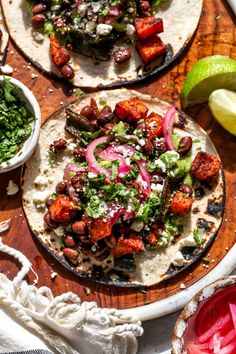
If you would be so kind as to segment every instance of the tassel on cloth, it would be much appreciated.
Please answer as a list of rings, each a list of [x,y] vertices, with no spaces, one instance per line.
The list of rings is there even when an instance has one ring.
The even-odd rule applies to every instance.
[[[134,318],[124,315],[121,311],[114,309],[105,309],[98,307],[95,302],[81,302],[80,298],[75,294],[71,292],[64,293],[59,296],[54,297],[51,291],[48,287],[42,287],[38,288],[34,285],[30,285],[23,279],[31,269],[31,264],[27,258],[19,251],[4,244],[0,237],[0,252],[6,253],[19,261],[23,266],[13,281],[9,280],[4,274],[0,274],[0,307],[12,310],[16,318],[29,330],[35,333],[59,353],[68,354],[135,354],[137,351],[137,337],[142,335],[143,331],[141,326],[141,322]]]

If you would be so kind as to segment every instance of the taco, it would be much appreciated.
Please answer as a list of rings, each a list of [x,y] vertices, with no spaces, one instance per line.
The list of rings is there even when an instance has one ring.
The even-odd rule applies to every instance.
[[[0,8],[0,65],[3,66],[5,62],[5,58],[7,54],[6,48],[7,48],[8,41],[9,37],[6,27],[2,12],[1,7]]]
[[[175,274],[189,265],[203,253],[216,233],[221,223],[224,204],[224,192],[223,173],[218,155],[207,134],[193,121],[166,102],[134,91],[123,89],[85,95],[52,115],[42,128],[38,149],[35,154],[27,163],[22,177],[23,199],[23,207],[31,229],[46,249],[68,268],[80,276],[100,282],[125,286],[151,286]]]
[[[150,76],[159,72],[180,55],[196,29],[200,16],[202,4],[202,0],[191,0],[187,1],[177,0],[173,1],[141,0],[105,0],[92,2],[81,0],[68,1],[56,0],[29,1],[25,0],[2,0],[2,5],[10,35],[14,42],[27,57],[44,71],[58,75],[70,80],[74,85],[82,87],[112,86],[128,84]],[[158,4],[164,2],[163,7],[156,9]]]

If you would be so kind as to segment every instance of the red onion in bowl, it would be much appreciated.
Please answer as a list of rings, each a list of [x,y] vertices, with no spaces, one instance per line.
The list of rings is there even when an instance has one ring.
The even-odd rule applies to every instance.
[[[173,127],[175,119],[176,108],[173,104],[167,111],[164,117],[162,131],[163,129],[163,134],[166,144],[168,150],[174,150],[174,147],[172,139]]]
[[[236,353],[236,276],[230,276],[221,279],[207,286],[194,296],[192,300],[185,307],[175,325],[172,341],[172,354],[178,354],[186,353],[191,354],[212,354],[216,353],[223,354],[232,354]]]

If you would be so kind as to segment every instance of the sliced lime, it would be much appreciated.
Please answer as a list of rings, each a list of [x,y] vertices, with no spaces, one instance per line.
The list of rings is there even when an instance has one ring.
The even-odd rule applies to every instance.
[[[213,91],[210,96],[209,99],[209,106],[211,111],[213,115],[220,124],[229,132],[234,135],[236,135],[236,92],[235,92],[228,90],[222,89],[218,89],[220,90]]]
[[[222,88],[232,90],[236,90],[236,60],[230,58],[226,56],[215,55],[213,56],[205,57],[197,62],[191,69],[187,75],[184,82],[181,92],[181,102],[183,107],[185,108],[194,104],[205,102],[207,102],[210,94],[215,90]]]

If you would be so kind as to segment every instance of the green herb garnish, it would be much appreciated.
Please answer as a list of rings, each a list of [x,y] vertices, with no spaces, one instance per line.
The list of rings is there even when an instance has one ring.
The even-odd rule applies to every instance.
[[[204,242],[203,237],[202,239],[203,234],[204,236],[205,230],[204,228],[196,228],[198,229],[194,229],[193,232],[193,236],[195,241],[197,245],[197,246],[201,246]]]
[[[207,257],[203,257],[202,259],[202,263],[207,265],[208,263],[209,265],[210,261]]]
[[[4,78],[3,85],[0,89],[0,163],[7,161],[17,154],[21,148],[26,139],[31,135],[32,129],[30,123],[35,119],[30,111],[26,108],[25,103],[21,101],[16,94],[16,90],[8,78]]]

